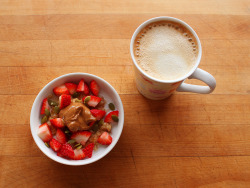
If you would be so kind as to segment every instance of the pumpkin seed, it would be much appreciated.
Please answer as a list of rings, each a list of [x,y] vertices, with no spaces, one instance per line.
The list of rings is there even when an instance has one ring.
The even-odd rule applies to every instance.
[[[114,115],[111,116],[111,117],[113,121],[118,122],[119,120],[118,116]]]
[[[44,116],[41,121],[42,124],[46,123],[48,120],[47,116]]]
[[[49,109],[45,109],[45,113],[48,118],[50,116],[50,112]]]
[[[75,145],[74,144],[74,148],[76,148],[80,146],[82,144],[79,143]]]
[[[81,144],[80,145],[75,148],[78,149],[79,149],[83,147]]]
[[[109,106],[110,110],[113,110],[111,111],[115,110],[115,107],[113,103],[109,103]]]
[[[58,104],[59,103],[50,99],[48,99],[48,102],[50,106],[57,106]]]
[[[71,96],[74,98],[75,98],[79,97],[79,93],[77,92],[76,92]]]
[[[60,111],[60,108],[57,106],[54,107],[54,111],[57,115]]]
[[[90,101],[91,97],[89,96],[88,96],[84,99],[84,103],[88,103]]]
[[[73,100],[76,102],[81,103],[82,101],[82,100],[76,98],[76,99]]]
[[[69,140],[68,143],[71,144],[75,143],[76,142],[73,138],[72,140]],[[65,130],[65,132],[66,132],[66,131]]]
[[[46,141],[45,144],[49,149],[50,147],[50,146]]]
[[[100,126],[104,124],[104,120],[102,118],[98,123],[99,127]]]
[[[69,130],[65,130],[66,135],[67,134],[71,132]]]

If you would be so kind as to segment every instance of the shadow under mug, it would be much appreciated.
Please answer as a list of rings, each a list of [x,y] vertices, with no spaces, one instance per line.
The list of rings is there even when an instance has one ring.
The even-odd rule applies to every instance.
[[[167,17],[158,17],[150,19],[141,24],[135,31],[132,37],[130,45],[130,52],[133,62],[135,75],[135,79],[136,85],[140,93],[147,98],[154,100],[159,100],[164,99],[170,96],[174,91],[185,92],[191,92],[205,94],[211,93],[215,89],[216,85],[216,81],[214,77],[210,74],[202,69],[198,68],[201,59],[202,51],[201,43],[197,35],[193,29],[189,25],[182,21],[176,18],[171,17]],[[168,21],[177,23],[182,25],[190,31],[195,38],[197,42],[198,50],[198,54],[195,65],[193,67],[186,75],[178,79],[174,80],[160,80],[153,77],[145,73],[138,65],[134,56],[134,41],[139,32],[146,26],[151,23],[157,22],[159,21]],[[184,83],[186,78],[191,79],[197,79],[202,81],[209,86],[204,86],[188,84]]]

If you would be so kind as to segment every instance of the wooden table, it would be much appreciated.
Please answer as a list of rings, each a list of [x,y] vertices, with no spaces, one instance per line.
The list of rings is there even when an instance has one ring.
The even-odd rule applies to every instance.
[[[0,187],[139,187],[200,187],[204,188],[225,187],[250,187],[250,46],[250,4],[249,0],[211,0],[207,1],[193,0],[189,1],[183,0],[168,1],[164,0],[136,0],[123,1],[111,0],[101,1],[17,0],[1,0],[0,5],[0,156]],[[119,93],[125,109],[125,121],[123,133],[117,145],[106,157],[90,165],[75,167],[62,165],[53,161],[44,155],[38,148],[32,138],[29,126],[29,117],[32,104],[39,91],[51,80],[61,75],[73,72],[85,72],[97,75],[108,81]],[[150,101],[141,96],[136,89],[135,85],[129,48],[130,39],[135,29],[144,21],[150,18],[163,15],[177,17],[191,25],[200,37],[203,47],[203,55],[200,67],[214,75],[217,81],[217,87],[213,94],[205,95],[186,93],[176,93],[168,99],[163,101]],[[200,83],[193,80],[191,83]]]

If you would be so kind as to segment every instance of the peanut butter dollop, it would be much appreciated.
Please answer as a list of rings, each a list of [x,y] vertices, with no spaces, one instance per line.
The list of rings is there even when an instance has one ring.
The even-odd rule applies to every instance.
[[[72,102],[71,104],[60,111],[59,116],[59,117],[63,119],[65,124],[69,129],[72,133],[73,132],[84,130],[89,130],[90,128],[87,124],[93,121],[96,121],[96,118],[91,114],[90,109],[83,104],[81,103],[76,102]]]

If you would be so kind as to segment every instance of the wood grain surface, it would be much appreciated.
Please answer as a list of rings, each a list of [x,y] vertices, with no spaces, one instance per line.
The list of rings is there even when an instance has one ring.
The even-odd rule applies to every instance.
[[[215,188],[220,187],[245,188],[250,187],[250,5],[249,0],[172,0],[130,0],[126,1],[116,0],[97,1],[35,0],[0,0],[0,153],[0,187],[132,187],[174,187],[178,188],[187,187]],[[124,130],[119,141],[113,150],[104,158],[90,165],[74,167],[56,163],[44,155],[37,147],[31,135],[29,121],[30,111],[35,97],[48,82],[61,75],[72,72],[85,72],[94,74],[107,80],[119,93],[123,103],[125,112]],[[193,27],[201,40],[203,51],[200,67],[214,75],[217,81],[217,87],[213,94],[206,95],[183,93],[176,93],[165,101],[153,101],[146,99],[139,94],[135,85],[129,47],[130,39],[135,29],[144,21],[155,16],[172,16],[183,20]],[[198,81],[189,80],[189,83],[202,84]]]

